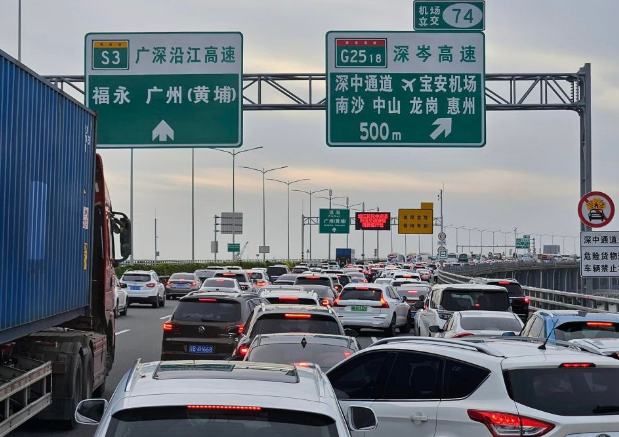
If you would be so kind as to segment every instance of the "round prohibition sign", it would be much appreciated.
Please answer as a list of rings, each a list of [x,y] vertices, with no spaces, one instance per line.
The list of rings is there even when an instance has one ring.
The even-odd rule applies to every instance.
[[[594,228],[599,228],[608,225],[613,219],[615,212],[615,207],[611,197],[602,192],[596,191],[592,191],[583,196],[580,200],[578,206],[578,214],[581,222],[587,226]]]

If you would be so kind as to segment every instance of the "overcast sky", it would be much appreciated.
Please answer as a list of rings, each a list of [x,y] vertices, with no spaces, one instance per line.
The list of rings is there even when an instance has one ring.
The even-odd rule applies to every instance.
[[[332,188],[334,196],[349,196],[351,204],[364,201],[367,208],[379,207],[396,215],[398,208],[417,208],[420,202],[435,201],[444,182],[444,224],[512,232],[516,226],[519,233],[578,236],[577,203],[579,199],[578,115],[568,111],[528,112],[487,112],[487,145],[481,149],[432,149],[328,148],[325,143],[325,112],[245,112],[244,117],[244,148],[262,145],[265,149],[238,156],[237,164],[257,167],[290,166],[271,175],[280,179],[311,178],[310,182],[297,184],[301,190]],[[108,0],[101,2],[82,0],[23,0],[23,62],[41,74],[83,74],[84,35],[89,32],[172,31],[241,31],[244,36],[244,73],[324,73],[324,37],[329,30],[412,30],[412,0],[223,0]],[[486,72],[491,73],[575,72],[588,61],[592,64],[593,108],[593,188],[618,199],[619,127],[619,93],[618,0],[486,0]],[[154,257],[154,216],[157,211],[160,259],[191,259],[191,150],[135,150],[134,252],[137,260]],[[208,149],[196,149],[196,259],[212,259],[213,215],[231,210],[231,157]],[[245,214],[244,233],[236,241],[249,242],[245,256],[254,259],[262,240],[261,183],[260,174],[237,168],[237,210]],[[286,257],[286,186],[271,182],[267,186],[267,243],[271,248],[270,258]],[[115,210],[129,211],[129,150],[101,151]],[[17,56],[17,0],[0,0],[0,49]],[[291,257],[301,257],[301,213],[309,214],[308,195],[291,193]],[[404,254],[404,238],[395,231],[380,233],[380,255],[384,258],[391,249]],[[314,232],[313,257],[327,257],[327,237]],[[421,237],[421,252],[436,249],[436,235]],[[361,255],[361,232],[351,230],[350,245]],[[366,232],[366,254],[371,255],[376,245],[376,232]],[[418,252],[418,237],[408,236],[407,252]],[[447,229],[449,251],[455,251],[455,230]],[[345,247],[345,236],[333,236],[333,247]],[[459,230],[459,244],[468,243],[468,231]],[[329,201],[314,199],[314,214]],[[480,232],[472,231],[472,244],[479,244]],[[492,244],[492,233],[485,232],[484,246]],[[566,239],[566,252],[572,252],[572,238]],[[504,234],[496,234],[494,242],[503,244]],[[222,243],[219,256],[229,257]],[[232,241],[230,236],[221,237],[223,244]]]

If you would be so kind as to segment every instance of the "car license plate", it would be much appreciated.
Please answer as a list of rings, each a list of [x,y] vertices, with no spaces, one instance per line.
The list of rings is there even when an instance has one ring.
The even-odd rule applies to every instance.
[[[365,306],[352,306],[351,309],[351,311],[367,311],[367,307]]]
[[[190,345],[189,348],[189,353],[204,354],[212,354],[214,351],[214,346],[210,345]]]
[[[175,287],[179,288],[183,288],[187,286],[188,284],[181,283],[177,283],[176,285],[175,283]]]
[[[130,290],[136,291],[141,289],[141,287],[139,286],[130,286]]]

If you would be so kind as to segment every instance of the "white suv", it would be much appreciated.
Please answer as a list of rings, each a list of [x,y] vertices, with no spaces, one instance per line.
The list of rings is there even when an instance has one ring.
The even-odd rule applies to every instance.
[[[362,433],[352,432],[353,437],[409,436],[422,437],[447,436],[470,437],[508,437],[513,436],[584,437],[617,436],[619,428],[619,360],[581,351],[571,345],[546,344],[542,350],[543,339],[529,339],[516,337],[475,342],[431,338],[399,337],[379,341],[332,368],[327,374],[343,409],[352,405],[372,407],[380,424],[378,429]]]
[[[441,330],[454,311],[480,310],[495,311],[511,311],[508,294],[505,287],[471,284],[453,284],[451,285],[435,285],[427,296],[423,310],[417,312],[415,316],[415,325],[418,335],[423,337],[432,336],[429,326],[438,326]]]
[[[346,286],[335,300],[333,305],[343,325],[352,329],[359,330],[363,328],[384,329],[387,336],[394,336],[398,327],[402,333],[411,332],[410,307],[406,302],[406,298],[400,297],[390,285],[373,283],[363,284],[351,283]]]
[[[150,304],[155,308],[161,306],[165,306],[165,286],[159,280],[157,274],[153,271],[128,270],[123,275],[120,280],[121,287],[126,288],[128,295],[128,306],[135,303],[142,304]]]
[[[218,361],[165,361],[140,364],[139,360],[124,377],[109,402],[103,399],[91,399],[80,402],[76,412],[76,419],[79,423],[98,426],[94,437],[148,436],[152,437],[175,436],[233,436],[237,437],[274,436],[280,437],[297,436],[350,437],[347,424],[330,384],[323,372],[313,365],[297,366],[245,362],[233,363]],[[377,424],[375,415],[370,408],[354,406],[345,411],[351,427],[362,432],[375,429]]]

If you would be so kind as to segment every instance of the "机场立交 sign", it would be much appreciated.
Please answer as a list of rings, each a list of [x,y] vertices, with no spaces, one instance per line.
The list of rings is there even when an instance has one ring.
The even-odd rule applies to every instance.
[[[484,14],[485,5],[483,0],[448,1],[442,0],[415,0],[413,5],[414,13],[414,29],[417,31],[441,31],[450,30],[455,31],[484,30],[485,25]]]
[[[85,83],[86,105],[98,113],[97,130],[98,147],[105,148],[140,147],[240,147],[242,143],[242,36],[239,32],[219,33],[90,33],[85,38]]]
[[[359,31],[343,32],[328,32],[326,37],[327,95],[326,101],[327,117],[327,144],[331,146],[458,147],[480,147],[485,145],[485,108],[484,85],[485,80],[484,35],[479,32],[456,33],[386,32]]]
[[[588,231],[586,232],[581,232],[581,277],[614,277],[619,276],[619,231]]]

